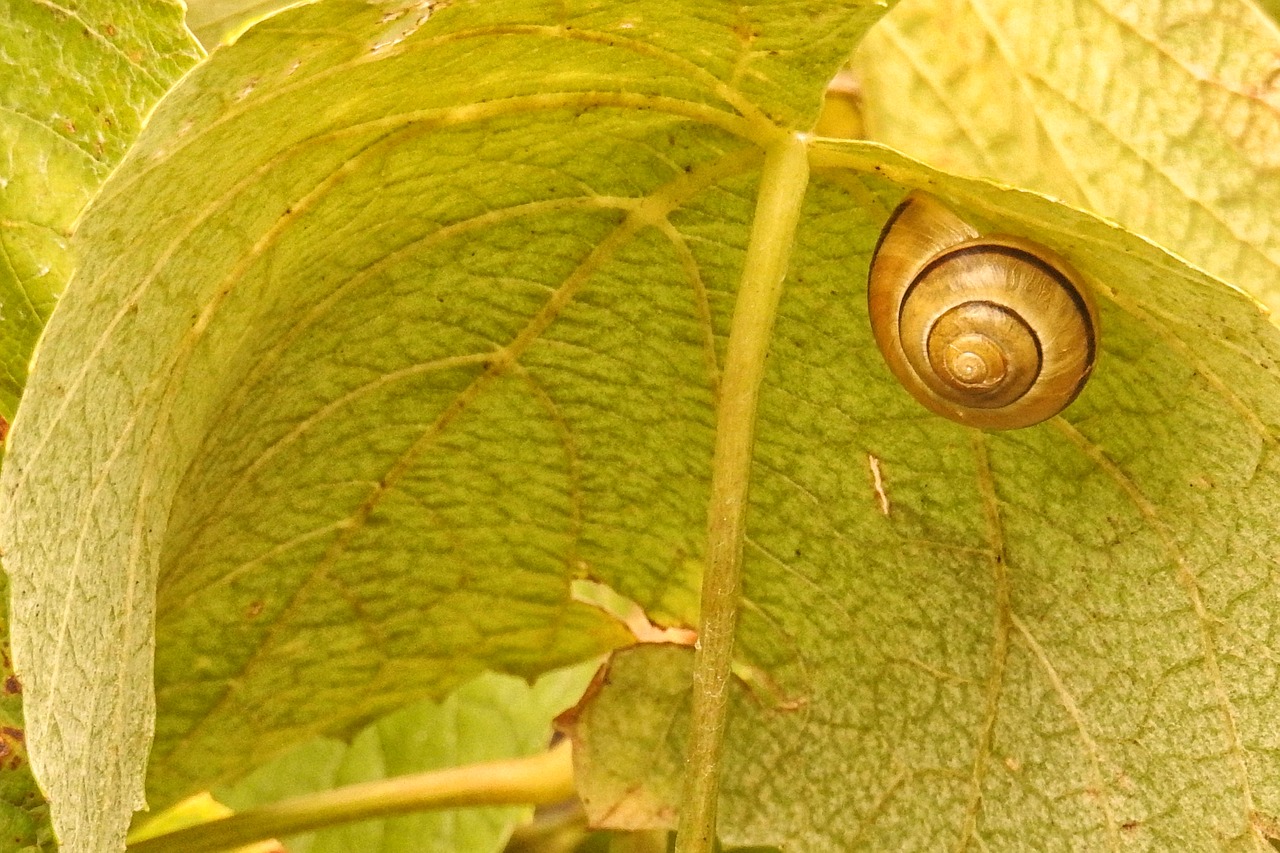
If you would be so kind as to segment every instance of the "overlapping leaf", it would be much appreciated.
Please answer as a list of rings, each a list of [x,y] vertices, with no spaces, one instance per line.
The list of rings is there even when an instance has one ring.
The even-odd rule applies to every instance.
[[[906,0],[871,32],[858,54],[867,135],[941,168],[1038,190],[1113,219],[1171,249],[1205,269],[1250,290],[1273,309],[1280,308],[1280,160],[1280,31],[1253,0],[1219,0],[1191,7],[1178,3],[1126,3],[1107,0],[1043,5],[1007,0]]]
[[[2,0],[0,8],[0,288],[0,418],[11,421],[25,381],[32,348],[71,269],[65,243],[74,220],[138,133],[144,119],[172,82],[194,64],[201,52],[182,25],[182,4],[168,0],[124,4],[103,0],[88,0],[66,5],[30,0]]]
[[[439,9],[337,0],[280,14],[213,56],[168,99],[76,237],[84,262],[41,347],[35,387],[15,427],[1,538],[16,581],[16,644],[31,683],[33,754],[60,807],[55,816],[67,850],[109,850],[122,835],[146,759],[153,675],[160,710],[148,784],[155,806],[239,772],[316,733],[343,732],[419,696],[441,694],[485,667],[529,674],[626,642],[620,626],[568,596],[572,577],[596,576],[645,605],[688,583],[702,546],[719,347],[737,275],[763,143],[785,126],[811,123],[825,81],[881,9],[870,3],[456,3]]]
[[[285,8],[304,4],[315,0],[188,0],[186,23],[206,48],[211,50],[223,43],[231,40],[255,23]],[[428,4],[422,4],[423,11],[429,8]]]

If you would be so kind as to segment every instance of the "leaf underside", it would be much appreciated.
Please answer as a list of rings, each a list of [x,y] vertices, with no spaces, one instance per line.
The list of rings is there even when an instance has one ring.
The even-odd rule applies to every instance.
[[[420,696],[440,695],[487,667],[529,676],[627,642],[630,634],[609,617],[568,597],[571,580],[593,576],[645,605],[674,577],[687,588],[701,544],[718,357],[763,140],[815,114],[823,83],[880,9],[872,4],[640,4],[484,3],[379,5],[339,0],[282,13],[215,54],[171,93],[75,235],[82,264],[39,350],[38,382],[13,430],[1,535],[15,582],[15,645],[33,710],[32,755],[59,807],[54,816],[66,849],[109,849],[123,833],[147,761],[153,682],[158,712],[146,786],[154,808],[243,771],[320,733],[342,733]]]
[[[435,10],[337,1],[282,13],[217,53],[169,96],[75,237],[83,263],[50,327],[4,470],[0,541],[16,580],[15,649],[29,671],[33,753],[48,783],[78,796],[131,788],[142,776],[153,676],[158,716],[146,787],[159,807],[318,734],[350,732],[372,717],[495,668],[528,676],[627,642],[619,625],[568,595],[573,578],[595,578],[653,612],[679,610],[701,561],[719,367],[754,201],[762,144],[812,122],[823,85],[880,10],[870,4],[458,3]],[[875,146],[822,144],[799,232],[762,398],[748,540],[740,667],[752,689],[731,727],[725,838],[798,850],[923,848],[962,841],[1015,850],[1027,832],[1061,846],[1263,845],[1268,816],[1280,813],[1272,719],[1275,477],[1277,336],[1251,302],[1130,235],[1040,198],[941,175]],[[870,340],[863,291],[868,253],[904,186],[928,187],[984,226],[1043,239],[1097,282],[1104,351],[1095,377],[1066,416],[1023,432],[983,435],[928,415],[894,383]],[[630,785],[633,821],[669,819],[685,664],[679,651],[641,649],[622,656],[579,727],[585,798],[610,815],[617,798],[596,771]],[[83,832],[69,849],[107,849],[128,813],[74,815],[73,796],[60,824]]]
[[[862,289],[875,229],[902,191],[875,179],[816,173],[779,318],[761,410],[746,550],[742,646],[744,683],[731,708],[720,832],[727,843],[774,843],[786,850],[980,848],[987,849],[1268,849],[1278,807],[1276,621],[1280,599],[1273,568],[1280,553],[1272,529],[1278,505],[1276,337],[1257,308],[1131,236],[1041,200],[927,172],[885,152],[883,171],[946,195],[995,231],[1030,231],[1075,262],[1097,284],[1104,354],[1081,398],[1061,416],[1028,430],[985,434],[930,416],[891,383],[870,338]],[[590,815],[606,826],[670,826],[678,798],[691,655],[684,650],[643,648],[618,654],[602,691],[580,711],[577,760]]]

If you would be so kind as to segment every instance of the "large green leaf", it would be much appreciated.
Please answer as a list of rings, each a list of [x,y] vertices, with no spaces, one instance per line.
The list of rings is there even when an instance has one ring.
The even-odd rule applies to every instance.
[[[138,133],[149,112],[168,87],[200,58],[200,50],[182,25],[182,5],[176,0],[148,0],[136,3],[90,0],[61,4],[36,0],[0,0],[0,306],[0,416],[6,424],[12,419],[27,376],[29,355],[72,268],[65,244],[74,221]]]
[[[55,820],[68,851],[117,848],[138,796],[153,718],[153,678],[159,708],[148,788],[155,806],[237,774],[296,743],[354,727],[423,695],[440,695],[486,667],[529,675],[627,641],[619,624],[568,596],[572,578],[597,577],[646,606],[689,584],[701,552],[720,351],[764,145],[786,128],[811,124],[826,80],[881,10],[874,2],[713,3],[467,2],[435,8],[336,0],[279,14],[213,56],[169,96],[75,237],[83,262],[41,345],[33,388],[14,427],[0,534],[15,588],[15,644],[33,710],[32,757],[56,803]]]
[[[1047,193],[1110,218],[1170,248],[1201,267],[1254,293],[1274,310],[1280,309],[1280,160],[1280,31],[1253,0],[1214,0],[1191,9],[1178,2],[1127,3],[1116,0],[1040,4],[1009,0],[905,0],[872,31],[858,52],[866,135],[948,171],[982,176]]]
[[[306,793],[429,770],[532,755],[548,748],[552,719],[574,703],[598,666],[595,662],[546,675],[532,687],[513,677],[484,674],[458,688],[440,702],[422,701],[377,720],[348,743],[325,737],[300,746],[252,773],[249,777],[217,793],[217,799],[238,811]],[[495,807],[438,811],[330,829],[285,841],[290,853],[429,853],[451,851],[500,853],[515,826],[531,817],[533,807]]]
[[[1269,849],[1280,825],[1280,666],[1276,518],[1280,516],[1280,337],[1253,303],[1140,239],[1039,197],[937,174],[872,145],[824,146],[824,162],[880,160],[883,177],[816,171],[794,253],[762,396],[747,538],[741,651],[751,691],[739,690],[730,715],[721,831],[731,843],[775,843],[787,850]],[[988,434],[930,416],[891,382],[868,333],[864,281],[877,230],[903,192],[897,182],[930,188],[989,228],[1034,236],[1069,257],[1098,285],[1104,354],[1081,398],[1061,416],[1031,429]],[[685,650],[643,648],[621,653],[578,724],[580,784],[595,818],[619,826],[669,826],[678,802],[691,655]]]

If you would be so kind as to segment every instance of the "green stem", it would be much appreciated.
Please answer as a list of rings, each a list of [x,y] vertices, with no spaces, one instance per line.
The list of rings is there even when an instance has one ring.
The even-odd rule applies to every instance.
[[[724,736],[734,639],[739,604],[744,535],[759,387],[808,178],[806,141],[795,135],[785,135],[771,146],[764,161],[759,196],[731,327],[719,401],[708,520],[708,555],[701,596],[701,618],[694,666],[692,716],[675,853],[709,853],[714,843],[721,755]]]
[[[344,823],[433,809],[491,805],[544,805],[562,801],[574,795],[570,746],[567,740],[547,752],[533,756],[446,769],[359,784],[297,797],[141,841],[128,846],[128,853],[203,853],[234,848],[258,841],[287,836]]]

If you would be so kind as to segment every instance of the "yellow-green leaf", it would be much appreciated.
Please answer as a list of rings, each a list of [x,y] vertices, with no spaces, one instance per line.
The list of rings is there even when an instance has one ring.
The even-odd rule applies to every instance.
[[[75,220],[137,134],[148,113],[170,84],[197,60],[201,52],[182,25],[180,4],[161,0],[125,4],[101,0],[61,3],[33,0],[0,0],[0,447],[25,385],[31,352],[74,264],[65,243]],[[0,577],[0,647],[4,650],[0,691],[0,849],[40,852],[54,848],[47,807],[26,762],[21,688],[8,655],[8,582]]]
[[[905,0],[870,33],[857,55],[867,135],[940,168],[1037,190],[1113,219],[1225,279],[1244,287],[1274,309],[1280,308],[1280,140],[1280,29],[1250,0],[1217,0],[1191,8],[1177,2],[1125,3],[1112,0],[1041,4],[1004,0]]]
[[[333,0],[280,13],[213,55],[170,94],[75,236],[82,263],[38,352],[37,383],[14,425],[0,533],[15,589],[15,639],[32,709],[31,745],[67,851],[116,849],[137,799],[155,719],[147,789],[158,808],[322,733],[343,733],[413,699],[441,694],[487,667],[528,675],[625,643],[630,635],[606,615],[569,597],[571,580],[590,575],[647,604],[701,550],[719,346],[764,142],[814,120],[824,83],[882,9],[873,2],[708,3],[461,2],[435,7]]]
[[[189,27],[207,49],[211,50],[225,42],[232,41],[247,28],[285,8],[315,1],[311,0],[188,0],[186,21]],[[432,4],[425,2],[420,4],[421,10],[419,14],[426,14]]]
[[[573,580],[592,579],[656,615],[682,614],[706,552],[708,484],[726,341],[756,205],[764,148],[814,123],[823,86],[881,10],[872,3],[462,2],[433,7],[332,0],[271,17],[191,74],[169,97],[74,239],[84,260],[43,341],[1,482],[0,543],[15,574],[15,639],[31,685],[32,740],[70,850],[117,848],[131,803],[110,797],[141,779],[155,682],[156,737],[145,782],[156,807],[230,778],[317,734],[343,734],[406,702],[444,694],[486,668],[528,676],[629,641],[615,620],[571,595]],[[738,672],[753,691],[730,723],[725,838],[801,850],[1027,846],[1028,827],[1045,847],[1261,847],[1280,809],[1275,726],[1274,583],[1280,336],[1250,299],[1127,232],[1042,197],[939,174],[876,145],[816,143],[756,425]],[[867,257],[889,212],[909,186],[929,189],[979,226],[1042,240],[1093,280],[1102,320],[1101,361],[1082,397],[1060,417],[1025,431],[985,435],[927,414],[890,376],[872,342],[864,307]],[[584,797],[608,807],[618,778],[660,823],[674,808],[684,651],[622,654],[584,717]]]
[[[0,0],[0,307],[0,416],[6,424],[12,419],[27,376],[29,355],[73,266],[64,244],[75,220],[137,134],[157,100],[202,54],[181,23],[182,6],[174,0],[156,0],[123,4],[109,0],[84,0],[66,5],[38,0]]]
[[[420,701],[379,719],[346,743],[328,737],[305,743],[218,792],[219,799],[240,811],[313,792],[416,773],[534,755],[549,748],[552,719],[574,703],[598,667],[598,661],[548,674],[530,686],[513,677],[486,673],[464,684],[438,702]],[[500,853],[515,827],[531,818],[533,806],[502,806],[484,808],[446,809],[334,827],[284,840],[289,853],[421,853],[432,850]]]

